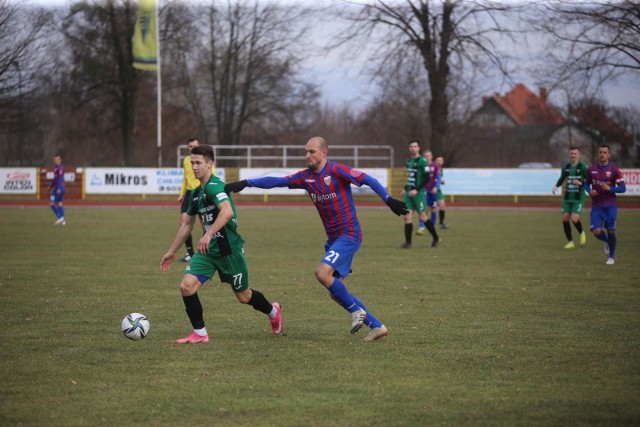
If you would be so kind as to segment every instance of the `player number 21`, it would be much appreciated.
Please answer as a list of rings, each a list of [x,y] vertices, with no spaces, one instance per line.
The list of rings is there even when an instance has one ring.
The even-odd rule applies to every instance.
[[[340,254],[335,251],[331,250],[325,258],[329,263],[335,263],[340,255]]]

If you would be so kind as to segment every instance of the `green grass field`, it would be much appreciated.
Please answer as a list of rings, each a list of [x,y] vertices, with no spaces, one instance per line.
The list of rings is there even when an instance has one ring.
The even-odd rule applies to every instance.
[[[313,271],[323,252],[324,233],[313,209],[259,209],[239,207],[240,228],[245,239],[252,286],[282,304],[287,336],[273,337],[266,316],[238,303],[228,287],[215,280],[200,291],[211,342],[183,347],[172,342],[191,331],[177,287],[184,265],[175,264],[169,273],[161,273],[158,262],[176,233],[178,208],[67,208],[67,227],[53,227],[54,217],[48,208],[0,209],[0,425],[49,426],[303,426],[433,426],[640,425],[640,211],[620,210],[618,221],[619,248],[615,266],[606,266],[602,245],[589,234],[587,247],[566,251],[559,211],[448,210],[450,229],[441,231],[442,246],[431,250],[428,238],[416,236],[412,250],[400,250],[403,222],[386,209],[360,209],[365,241],[354,263],[348,286],[389,328],[391,335],[377,342],[363,343],[364,332],[349,334],[350,316],[331,301],[326,291],[315,281]],[[138,343],[124,338],[119,330],[122,317],[135,310],[148,316],[152,326],[149,336]],[[588,213],[582,221],[588,227]]]

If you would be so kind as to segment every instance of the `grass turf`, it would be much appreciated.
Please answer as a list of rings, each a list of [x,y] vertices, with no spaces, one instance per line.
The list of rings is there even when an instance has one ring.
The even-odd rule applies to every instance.
[[[199,291],[211,340],[208,344],[178,346],[172,341],[191,331],[177,287],[184,266],[176,263],[168,274],[159,271],[159,260],[176,233],[178,209],[67,208],[67,227],[53,227],[54,215],[47,209],[0,209],[0,343],[0,425],[167,425],[341,426],[346,425],[638,425],[640,421],[640,212],[620,210],[618,221],[619,246],[615,266],[606,266],[601,242],[589,235],[586,247],[565,251],[559,211],[450,210],[446,218],[453,228],[439,231],[444,243],[432,250],[427,237],[414,236],[414,248],[401,251],[402,221],[385,209],[360,209],[365,241],[354,262],[348,286],[389,329],[391,335],[372,344],[361,341],[366,331],[349,335],[350,317],[329,299],[327,292],[314,280],[313,271],[323,252],[324,234],[314,209],[256,209],[239,207],[239,228],[245,239],[251,286],[283,305],[286,336],[274,338],[264,315],[237,303],[228,286],[215,280]],[[134,310],[148,316],[152,326],[149,336],[138,343],[125,339],[120,332],[120,319]]]

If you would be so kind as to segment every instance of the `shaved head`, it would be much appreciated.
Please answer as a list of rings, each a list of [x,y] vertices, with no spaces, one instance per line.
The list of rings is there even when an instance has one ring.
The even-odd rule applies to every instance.
[[[318,136],[310,139],[307,143],[305,148],[308,167],[316,172],[321,170],[327,162],[328,150],[328,145],[324,138]]]
[[[317,136],[312,138],[308,141],[308,144],[318,144],[318,148],[322,151],[328,150],[328,145],[325,139],[321,137]]]

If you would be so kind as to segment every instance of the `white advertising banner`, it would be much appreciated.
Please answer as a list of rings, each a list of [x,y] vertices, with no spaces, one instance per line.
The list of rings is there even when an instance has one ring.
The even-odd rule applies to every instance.
[[[297,172],[301,169],[273,168],[241,168],[239,172],[240,180],[270,176],[275,177],[284,177]],[[292,190],[285,187],[266,189],[248,187],[241,192],[247,195],[261,195],[265,194],[274,195],[301,195],[306,194],[306,190],[296,189]],[[388,176],[386,168],[364,168],[359,170],[377,179],[383,187],[388,188]],[[376,194],[367,186],[357,187],[352,185],[352,194]]]
[[[447,168],[443,177],[446,184],[441,188],[445,194],[460,195],[537,195],[542,196],[551,195],[551,189],[555,184],[560,176],[560,169],[465,169]],[[634,195],[640,195],[640,170],[621,169],[627,188],[626,193],[617,196]],[[556,194],[562,195],[562,190]]]
[[[85,174],[84,189],[86,194],[179,194],[183,179],[183,170],[180,168],[90,168],[85,168]],[[225,169],[216,169],[216,174],[224,181]]]
[[[36,194],[38,178],[38,172],[37,168],[0,168],[0,194]]]
[[[626,192],[622,194],[618,194],[619,196],[632,195],[640,195],[640,169],[633,169],[635,170],[627,169],[620,170],[623,175],[626,187]]]

